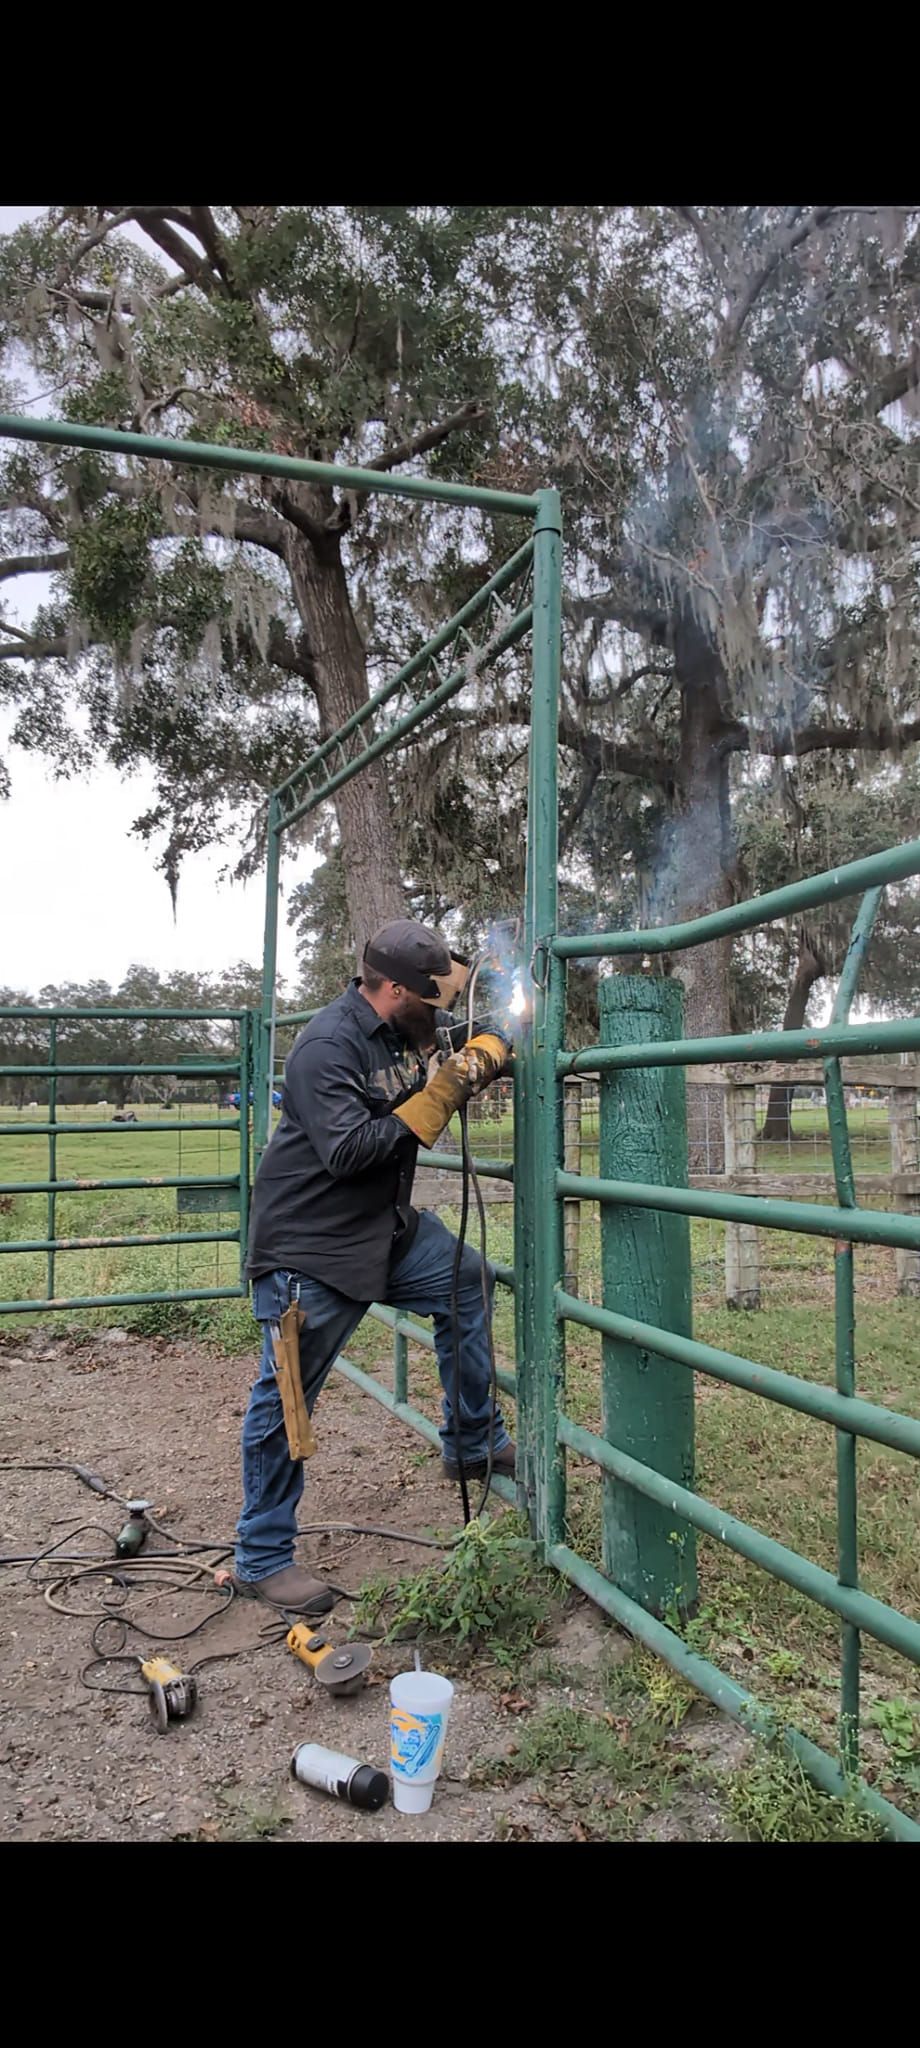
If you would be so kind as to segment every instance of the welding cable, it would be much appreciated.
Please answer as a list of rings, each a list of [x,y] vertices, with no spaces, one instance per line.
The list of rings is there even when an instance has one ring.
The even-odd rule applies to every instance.
[[[88,1691],[125,1697],[136,1696],[144,1697],[148,1691],[148,1686],[112,1685],[95,1682],[89,1674],[114,1664],[129,1664],[139,1670],[143,1660],[137,1653],[114,1653],[100,1652],[81,1669],[80,1680]],[[288,1630],[286,1622],[283,1626],[272,1624],[260,1630],[258,1641],[222,1652],[207,1654],[188,1666],[183,1675],[192,1677],[206,1667],[243,1656],[256,1654],[266,1648],[274,1648],[285,1641]]]
[[[84,1465],[61,1460],[37,1462],[24,1462],[5,1458],[0,1461],[0,1471],[43,1472],[67,1472],[103,1498],[109,1499],[124,1507],[128,1505],[127,1500],[108,1486],[104,1479]]]
[[[427,1537],[382,1525],[336,1520],[312,1522],[298,1527],[297,1537],[328,1533],[377,1536],[382,1539],[428,1548],[451,1549],[458,1538]],[[128,1500],[110,1488],[104,1480],[84,1466],[63,1461],[28,1463],[0,1459],[0,1471],[41,1471],[70,1473],[104,1497],[126,1508]],[[176,1556],[190,1556],[201,1553],[218,1552],[225,1556],[233,1552],[235,1545],[231,1538],[209,1540],[181,1538],[160,1523],[149,1512],[144,1515],[148,1527],[176,1547]],[[31,1565],[41,1561],[49,1552],[0,1554],[0,1566]],[[174,1553],[144,1551],[142,1556],[131,1561],[136,1564],[168,1561]],[[60,1562],[77,1563],[84,1561],[80,1555],[62,1555]],[[101,1529],[102,1525],[84,1524],[68,1532],[68,1538],[87,1526]],[[87,1561],[104,1561],[101,1553],[98,1558],[88,1555]]]
[[[133,1575],[137,1561],[133,1560],[122,1570],[113,1569],[112,1562],[79,1567],[50,1580],[42,1589],[46,1605],[67,1618],[88,1618],[97,1621],[124,1620],[151,1640],[180,1641],[196,1633],[229,1605],[235,1595],[232,1582],[219,1586],[196,1583],[209,1568],[178,1560],[171,1566],[159,1566],[152,1572],[142,1570],[140,1580]],[[170,1594],[215,1592],[219,1603],[204,1617],[190,1628],[170,1636],[161,1631],[148,1629],[124,1612],[129,1594],[139,1592],[144,1581],[143,1604],[147,1606]],[[76,1607],[60,1597],[68,1588],[75,1588],[92,1579],[104,1579],[106,1586],[102,1615],[98,1604],[91,1607]],[[156,1576],[158,1584],[149,1583]]]
[[[467,1113],[465,1103],[459,1111],[462,1142],[461,1177],[461,1211],[452,1269],[450,1307],[453,1363],[452,1386],[453,1399],[454,1445],[462,1503],[464,1526],[470,1525],[471,1515],[462,1443],[461,1408],[461,1381],[459,1307],[459,1275],[466,1234],[469,1205],[469,1149],[467,1135]]]
[[[498,1398],[497,1370],[492,1323],[492,1309],[488,1281],[487,1242],[487,1224],[481,1187],[469,1146],[468,1129],[464,1118],[462,1136],[466,1167],[471,1179],[477,1206],[480,1229],[480,1268],[484,1318],[490,1359],[490,1414],[486,1472],[483,1489],[476,1511],[476,1520],[482,1516],[491,1488],[493,1473],[495,1424]]]

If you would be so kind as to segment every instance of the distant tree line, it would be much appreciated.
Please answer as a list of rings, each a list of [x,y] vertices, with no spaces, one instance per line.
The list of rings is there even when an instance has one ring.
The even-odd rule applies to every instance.
[[[45,985],[36,992],[0,986],[0,1104],[21,1109],[32,1102],[44,1107],[48,1101],[48,1080],[41,1076],[3,1075],[4,1067],[48,1064],[50,1027],[39,1015],[13,1019],[3,1014],[4,1008],[73,1009],[122,1007],[149,1013],[141,1017],[107,1018],[102,1016],[64,1020],[57,1024],[57,1063],[123,1067],[128,1071],[60,1077],[57,1084],[58,1107],[105,1103],[122,1110],[129,1102],[160,1103],[219,1100],[233,1082],[221,1077],[177,1081],[171,1074],[145,1075],[139,1071],[147,1063],[181,1062],[211,1054],[224,1058],[235,1053],[239,1038],[234,1021],[199,1016],[187,1019],[169,1017],[169,1009],[192,1008],[202,1011],[258,1006],[261,969],[243,961],[217,974],[177,972],[162,977],[155,969],[134,963],[116,988],[101,979]]]

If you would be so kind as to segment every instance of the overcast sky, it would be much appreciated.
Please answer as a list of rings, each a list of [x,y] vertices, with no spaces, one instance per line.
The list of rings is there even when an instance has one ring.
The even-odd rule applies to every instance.
[[[14,717],[0,713],[0,750],[12,777],[12,798],[0,804],[0,983],[35,992],[43,983],[103,977],[115,986],[133,960],[167,972],[173,969],[217,971],[242,959],[261,959],[263,898],[260,878],[243,885],[217,880],[227,852],[189,856],[183,866],[175,922],[166,882],[154,869],[157,849],[131,836],[130,825],[152,803],[154,778],[144,771],[130,778],[107,768],[68,782],[56,782],[37,757],[7,744]],[[8,616],[25,626],[47,594],[49,578],[34,576],[4,586]],[[283,907],[279,935],[279,974],[293,979],[296,965],[293,937],[285,925]],[[45,208],[0,206],[0,233],[7,233]],[[312,862],[307,852],[287,869],[287,887],[308,872]]]

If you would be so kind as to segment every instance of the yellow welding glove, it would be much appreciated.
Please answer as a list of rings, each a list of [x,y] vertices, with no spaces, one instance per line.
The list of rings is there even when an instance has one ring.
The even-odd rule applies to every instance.
[[[510,1069],[512,1054],[512,1045],[497,1033],[483,1031],[467,1040],[463,1055],[469,1063],[472,1092],[477,1094]]]
[[[450,1055],[439,1064],[432,1063],[426,1085],[393,1110],[392,1114],[417,1136],[423,1145],[430,1148],[445,1129],[454,1113],[469,1099],[475,1085],[466,1051]]]

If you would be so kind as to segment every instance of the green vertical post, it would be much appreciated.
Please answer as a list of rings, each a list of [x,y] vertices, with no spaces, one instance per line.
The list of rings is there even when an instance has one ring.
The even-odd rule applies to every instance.
[[[404,1332],[397,1327],[394,1330],[393,1356],[394,1360],[394,1398],[397,1403],[405,1405],[408,1401],[408,1340]]]
[[[246,1009],[239,1020],[240,1079],[240,1127],[239,1131],[240,1189],[239,1220],[240,1252],[240,1280],[244,1281],[248,1234],[250,1195],[250,1136],[249,1089],[253,1082],[251,1015]]]
[[[562,1162],[562,1090],[555,1069],[564,1029],[565,969],[549,950],[557,927],[558,805],[558,726],[561,656],[561,509],[557,491],[540,492],[534,539],[533,666],[524,939],[532,977],[533,1015],[522,1045],[518,1099],[525,1097],[523,1175],[517,1210],[523,1244],[516,1246],[516,1261],[524,1251],[518,1294],[524,1298],[522,1329],[526,1349],[518,1364],[524,1380],[525,1470],[531,1528],[547,1547],[562,1540],[565,1502],[564,1455],[556,1437],[564,1368],[564,1336],[556,1311],[556,1292],[563,1275],[563,1205],[551,1194]]]
[[[253,1094],[253,1127],[254,1165],[257,1170],[271,1134],[271,1123],[274,1053],[274,1027],[280,868],[281,818],[277,797],[270,798],[267,827],[266,874],[260,1025],[257,1037]]]
[[[604,1337],[602,1383],[604,1431],[611,1445],[691,1489],[694,1472],[694,1380],[685,1368],[654,1353]],[[692,1336],[690,1226],[687,1217],[605,1202],[601,1216],[603,1300],[607,1308],[687,1337]],[[683,1068],[647,1067],[602,1073],[600,1087],[600,1176],[686,1187],[688,1169],[685,1074]],[[659,1618],[672,1609],[692,1613],[697,1597],[695,1532],[680,1518],[608,1477],[603,1480],[603,1550],[605,1571],[623,1592]],[[601,1043],[611,1045],[682,1038],[683,990],[677,980],[613,974],[599,981]]]
[[[48,1251],[46,1262],[46,1296],[49,1300],[54,1298],[55,1286],[55,1252],[52,1244],[56,1236],[56,1193],[52,1187],[47,1194],[47,1237],[51,1247]],[[51,1126],[56,1123],[57,1093],[57,1019],[52,1019],[49,1025],[49,1064],[50,1070],[48,1089],[48,1121]],[[52,1130],[49,1134],[49,1181],[54,1182],[57,1177],[56,1133]]]
[[[859,1585],[857,1494],[857,1438],[845,1430],[836,1430],[838,1582],[854,1589]],[[852,1398],[856,1391],[854,1250],[851,1241],[839,1240],[835,1246],[835,1375],[837,1391]],[[850,1778],[857,1775],[859,1756],[859,1697],[861,1650],[859,1629],[844,1621],[841,1634],[841,1684],[839,1750],[841,1768]],[[840,1058],[824,1061],[826,1099],[837,1199],[843,1209],[857,1206]],[[846,1024],[882,894],[880,887],[865,894],[854,924],[831,1015],[832,1024]]]
[[[533,1519],[532,1509],[536,1499],[533,1361],[532,1202],[530,1192],[533,1182],[530,1109],[532,1061],[530,1042],[532,1026],[529,1018],[523,1026],[514,1063],[513,1190],[514,1235],[513,1262],[516,1279],[514,1307],[517,1397],[515,1431],[517,1448],[516,1475],[518,1506]]]

